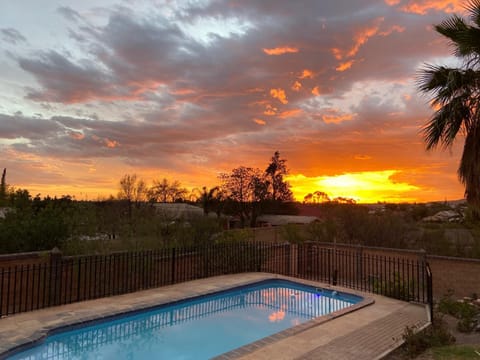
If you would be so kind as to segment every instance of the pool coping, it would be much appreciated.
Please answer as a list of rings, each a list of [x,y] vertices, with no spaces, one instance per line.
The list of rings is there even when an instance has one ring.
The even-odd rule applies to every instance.
[[[350,289],[314,281],[268,273],[249,273],[245,274],[226,275],[196,280],[178,284],[105,298],[86,301],[18,314],[0,319],[0,326],[3,320],[24,317],[37,314],[41,312],[58,310],[58,316],[70,314],[67,308],[82,304],[98,302],[106,299],[113,300],[139,294],[155,293],[167,288],[173,290],[177,287],[188,287],[188,285],[198,285],[207,280],[211,281],[216,279],[222,284],[213,286],[209,289],[201,291],[197,290],[187,290],[188,295],[181,293],[176,296],[170,296],[163,300],[140,301],[122,310],[104,310],[98,313],[77,316],[73,314],[70,319],[64,320],[60,323],[53,322],[33,331],[29,336],[21,337],[16,339],[6,347],[0,341],[0,360],[4,360],[13,355],[43,342],[47,337],[60,332],[76,329],[85,326],[147,311],[150,309],[178,303],[207,296],[215,293],[224,292],[234,288],[239,288],[263,281],[281,279],[307,285],[359,296],[363,298],[360,302],[346,308],[316,318],[295,326],[219,355],[213,358],[218,360],[235,359],[251,353],[265,346],[297,334],[330,321],[341,316],[358,310],[375,303],[374,299],[365,293]],[[220,281],[226,278],[235,279],[234,283],[226,284]]]

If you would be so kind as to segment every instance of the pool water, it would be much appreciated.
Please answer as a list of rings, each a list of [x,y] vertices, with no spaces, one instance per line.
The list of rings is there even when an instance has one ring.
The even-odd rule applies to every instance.
[[[129,359],[135,360],[146,359],[208,359],[323,315],[348,307],[363,300],[358,296],[321,289],[283,280],[273,279],[226,291],[158,307],[134,314],[117,317],[112,320],[97,322],[87,326],[50,335],[40,344],[9,357],[10,360],[29,359],[112,359],[118,360]]]

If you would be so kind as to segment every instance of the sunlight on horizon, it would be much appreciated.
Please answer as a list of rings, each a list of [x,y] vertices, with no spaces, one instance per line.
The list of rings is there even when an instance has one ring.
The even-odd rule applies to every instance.
[[[302,174],[290,175],[285,178],[291,184],[293,193],[296,200],[302,202],[307,194],[317,191],[321,191],[327,194],[330,198],[341,197],[351,198],[360,203],[395,202],[414,202],[419,200],[410,193],[421,189],[417,186],[403,182],[396,182],[392,180],[392,176],[398,173],[398,170],[385,170],[381,171],[373,171],[353,173],[346,173],[341,175],[327,176],[308,177]]]

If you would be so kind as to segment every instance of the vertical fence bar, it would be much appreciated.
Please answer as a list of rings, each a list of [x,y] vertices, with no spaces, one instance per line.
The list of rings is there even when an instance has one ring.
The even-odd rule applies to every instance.
[[[26,291],[25,306],[24,311],[32,310],[31,309],[31,307],[29,307],[29,299],[34,298],[33,297],[33,286],[31,283],[30,274],[30,270],[31,264],[27,264],[26,267],[27,265],[26,287]],[[30,294],[30,298],[29,297]]]
[[[23,284],[24,270],[24,266],[22,263],[20,270],[20,275],[19,294],[19,298],[18,302],[19,302],[18,312],[22,312],[22,308],[23,292]]]
[[[9,307],[10,301],[10,291],[11,275],[12,277],[11,271],[11,267],[9,267],[7,272],[8,274],[7,283],[7,287],[6,304],[6,309],[5,313],[7,316],[10,312],[9,309],[11,308]]]
[[[12,302],[13,308],[13,312],[11,313],[15,314],[16,312],[16,294],[17,276],[17,265],[15,265],[14,269],[14,273],[13,290],[13,298]]]
[[[38,297],[38,293],[35,293],[35,264],[32,264],[32,280],[31,291],[30,308],[28,309],[33,310],[34,308],[34,301],[36,294]],[[0,306],[0,318],[1,316],[1,304]],[[4,290],[3,289],[3,285],[0,289]],[[1,303],[1,298],[0,301]]]
[[[171,251],[171,284],[175,284],[175,259],[176,261],[175,247],[173,247]]]
[[[81,300],[80,299],[81,283],[81,258],[78,258],[78,260],[76,268],[78,269],[77,280],[77,301]]]

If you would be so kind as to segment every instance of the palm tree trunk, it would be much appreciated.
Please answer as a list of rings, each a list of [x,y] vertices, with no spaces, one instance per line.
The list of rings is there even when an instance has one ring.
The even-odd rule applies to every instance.
[[[480,124],[476,124],[467,132],[463,152],[458,171],[459,178],[465,186],[465,193],[468,204],[472,207],[475,218],[480,219]]]

